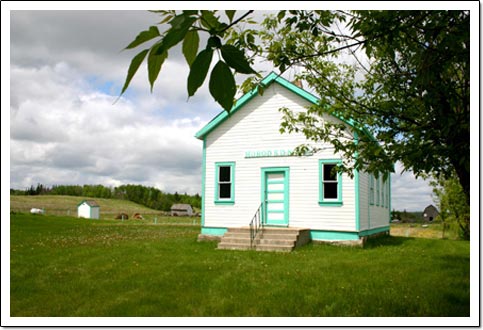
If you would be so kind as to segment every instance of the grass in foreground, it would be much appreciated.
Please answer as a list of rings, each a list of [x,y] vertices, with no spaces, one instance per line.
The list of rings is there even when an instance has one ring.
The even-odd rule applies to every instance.
[[[309,245],[288,253],[265,253],[249,251],[229,251],[215,250],[216,242],[196,242],[199,226],[130,225],[112,221],[89,221],[76,218],[39,216],[17,214],[11,216],[11,316],[469,316],[469,243],[462,241],[419,239],[400,237],[390,237],[374,240],[365,249],[319,245]]]

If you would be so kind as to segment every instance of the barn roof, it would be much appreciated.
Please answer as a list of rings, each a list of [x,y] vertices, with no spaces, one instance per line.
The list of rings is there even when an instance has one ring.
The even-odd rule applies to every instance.
[[[232,109],[228,112],[224,110],[221,112],[199,131],[195,135],[195,137],[201,140],[226,120],[234,113],[241,109],[247,103],[258,94],[258,86],[245,94],[236,101]],[[278,74],[272,72],[262,80],[260,84],[266,88],[274,82],[286,88],[309,102],[313,104],[319,104],[320,99],[312,94],[285,79]],[[351,119],[347,119],[337,116],[337,118],[347,124],[351,127],[355,127],[356,122]],[[368,136],[371,140],[375,141],[375,139],[366,128],[362,128],[362,132]]]
[[[189,210],[191,207],[191,205],[189,204],[173,204],[171,208],[171,210]]]
[[[86,204],[91,207],[99,207],[98,203],[96,201],[92,200],[84,200],[80,202],[77,206],[79,206],[85,203]]]
[[[435,211],[439,213],[439,212],[435,206],[431,204],[429,205],[425,208],[423,212],[426,212],[431,210]]]

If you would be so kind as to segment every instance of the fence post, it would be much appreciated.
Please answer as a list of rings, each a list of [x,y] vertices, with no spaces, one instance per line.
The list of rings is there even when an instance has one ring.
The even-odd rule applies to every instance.
[[[155,215],[154,219],[154,223],[157,224],[157,217]]]

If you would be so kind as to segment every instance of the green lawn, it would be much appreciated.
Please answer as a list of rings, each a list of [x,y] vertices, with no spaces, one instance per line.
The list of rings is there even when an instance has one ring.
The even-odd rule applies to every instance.
[[[309,244],[290,253],[216,250],[216,242],[196,242],[199,226],[175,225],[161,225],[103,220],[97,221],[64,217],[13,214],[10,221],[11,225],[11,316],[469,316],[470,304],[469,243],[464,241],[441,240],[399,237],[388,237],[374,240],[364,248],[342,247]]]

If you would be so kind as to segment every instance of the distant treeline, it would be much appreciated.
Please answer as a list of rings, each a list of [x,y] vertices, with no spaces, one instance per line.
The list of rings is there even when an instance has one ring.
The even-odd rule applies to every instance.
[[[197,194],[193,196],[192,195],[173,193],[166,193],[154,187],[147,187],[140,185],[122,185],[118,187],[106,187],[102,185],[56,185],[48,187],[38,183],[37,187],[32,186],[25,190],[10,189],[10,195],[58,195],[81,196],[92,198],[110,198],[128,200],[158,210],[169,211],[172,205],[177,203],[190,204],[192,207],[201,208],[201,197]]]

